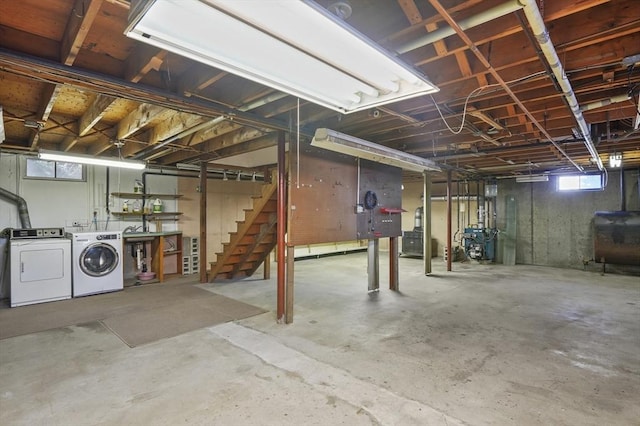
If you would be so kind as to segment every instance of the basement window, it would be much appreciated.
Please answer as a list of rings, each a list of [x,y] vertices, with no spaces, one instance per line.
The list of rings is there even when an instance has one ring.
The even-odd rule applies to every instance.
[[[85,168],[83,164],[55,161],[42,160],[35,158],[26,158],[26,172],[25,177],[35,179],[59,180],[70,181],[85,181]]]
[[[595,190],[603,190],[603,180],[601,174],[590,174],[586,175],[580,174],[578,175],[564,175],[558,176],[557,185],[559,191],[572,191]]]

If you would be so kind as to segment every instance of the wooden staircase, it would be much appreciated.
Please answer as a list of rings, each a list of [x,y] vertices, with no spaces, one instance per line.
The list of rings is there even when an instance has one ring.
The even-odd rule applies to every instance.
[[[228,279],[247,276],[251,276],[264,261],[276,245],[277,241],[276,231],[277,215],[277,180],[272,178],[271,182],[263,185],[260,196],[253,197],[253,209],[245,209],[245,220],[237,222],[237,231],[230,233],[230,239],[228,243],[223,243],[223,252],[216,254],[216,261],[211,263],[211,270],[208,277],[210,282],[218,278],[224,278]]]

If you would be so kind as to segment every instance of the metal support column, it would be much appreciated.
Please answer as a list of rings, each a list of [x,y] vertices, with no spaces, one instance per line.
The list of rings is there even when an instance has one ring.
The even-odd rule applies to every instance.
[[[286,258],[287,256],[286,283],[286,290],[285,292],[286,296],[285,315],[285,323],[289,324],[293,322],[294,293],[294,262],[295,246],[287,246],[287,251]]]
[[[399,271],[398,264],[399,260],[398,239],[397,237],[390,237],[389,246],[389,289],[395,291],[399,291]]]
[[[379,239],[369,239],[368,242],[368,251],[367,249],[368,257],[368,291],[379,291]]]
[[[285,273],[285,265],[286,259],[285,254],[286,212],[286,175],[285,152],[285,136],[283,131],[278,131],[278,138],[277,156],[278,176],[277,199],[277,321],[281,323],[285,322],[285,290],[286,292],[285,282],[286,278]]]
[[[425,276],[432,273],[432,255],[431,232],[431,181],[429,173],[426,171],[423,175],[423,211],[424,213],[422,227],[423,225],[423,251],[424,255],[423,259]]]
[[[451,195],[452,171],[448,169],[447,174],[447,189],[446,187],[447,195],[447,236],[446,240],[447,250],[447,271],[451,272],[452,268],[452,254],[453,256],[452,247],[452,217],[451,219],[452,211],[452,197]]]
[[[199,274],[200,283],[207,283],[207,277],[207,238],[207,162],[200,162],[200,175],[199,179],[200,197],[200,239],[199,243],[200,263],[200,276]]]

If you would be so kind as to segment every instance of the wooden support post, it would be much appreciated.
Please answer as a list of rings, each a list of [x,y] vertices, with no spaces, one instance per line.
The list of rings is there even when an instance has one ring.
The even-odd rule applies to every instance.
[[[398,237],[390,237],[389,246],[389,270],[390,274],[389,281],[389,286],[390,290],[395,291],[399,291],[399,277],[398,260],[399,256],[398,245]]]
[[[451,272],[452,268],[452,228],[452,194],[451,196],[452,171],[448,169],[447,174],[447,234],[446,242],[447,252],[447,271]]]
[[[207,235],[207,162],[200,162],[200,180],[199,184],[200,190],[200,240],[199,245],[200,263],[200,283],[207,283],[207,241],[206,243]]]
[[[285,322],[285,296],[286,292],[285,281],[285,264],[286,260],[285,255],[286,213],[287,204],[286,201],[286,175],[285,152],[285,138],[284,131],[278,131],[278,137],[277,154],[278,176],[277,199],[277,322],[281,323]]]
[[[295,246],[288,246],[287,249],[286,261],[287,263],[287,270],[286,274],[287,278],[286,283],[286,292],[285,323],[290,325],[293,321],[294,295],[294,256]]]
[[[271,257],[271,253],[268,253],[265,258],[264,260],[263,267],[263,279],[265,280],[269,280],[270,278],[270,273]]]
[[[370,292],[375,291],[379,291],[379,239],[368,239],[368,291]]]
[[[423,175],[423,213],[424,211],[422,227],[423,225],[423,252],[424,274],[427,275],[431,274],[432,270],[432,266],[431,262],[432,258],[431,229],[431,182],[429,173],[425,172]]]

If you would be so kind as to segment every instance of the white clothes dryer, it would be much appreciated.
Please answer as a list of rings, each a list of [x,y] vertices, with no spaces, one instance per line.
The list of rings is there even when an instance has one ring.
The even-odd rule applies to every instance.
[[[9,252],[10,262],[10,306],[14,307],[71,298],[72,288],[71,255],[71,244],[66,238],[46,238],[44,239],[11,239]]]
[[[66,235],[71,239],[72,257],[72,285],[73,297],[83,296],[122,290],[124,285],[122,254],[123,248],[122,233],[118,231],[101,231],[97,232],[69,233]]]

